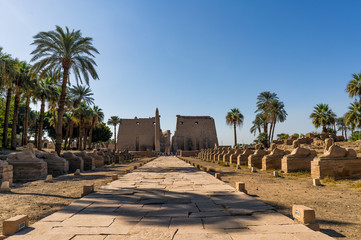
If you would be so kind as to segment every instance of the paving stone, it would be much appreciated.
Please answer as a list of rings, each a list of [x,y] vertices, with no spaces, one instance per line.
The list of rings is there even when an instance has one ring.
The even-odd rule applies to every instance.
[[[333,239],[319,232],[314,232],[305,226],[296,223],[291,219],[274,211],[272,207],[244,193],[235,191],[235,189],[210,175],[193,167],[174,157],[161,157],[140,168],[102,187],[98,191],[88,195],[57,212],[43,219],[8,239],[13,240],[71,240],[164,240],[202,239],[213,240],[251,240],[255,239],[264,240],[307,240],[326,240]]]

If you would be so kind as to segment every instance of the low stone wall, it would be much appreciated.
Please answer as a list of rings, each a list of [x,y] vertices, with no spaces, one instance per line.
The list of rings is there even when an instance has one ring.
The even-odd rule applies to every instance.
[[[267,155],[262,158],[262,170],[266,170],[275,169],[273,170],[281,169],[281,163],[283,156],[282,156]]]
[[[311,163],[311,174],[312,178],[319,178],[321,179],[326,177],[330,177],[336,179],[348,179],[357,178],[361,177],[361,158],[347,159],[325,159],[315,158]]]
[[[311,161],[313,160],[314,156],[301,157],[285,156],[282,159],[282,171],[286,172],[285,173],[301,171],[310,171],[311,169]]]
[[[133,156],[137,158],[148,157],[154,157],[155,155],[156,154],[152,151],[130,151],[129,153],[133,155]]]
[[[181,150],[179,153],[179,156],[182,157],[196,157],[200,151],[199,150],[189,151],[185,151]]]

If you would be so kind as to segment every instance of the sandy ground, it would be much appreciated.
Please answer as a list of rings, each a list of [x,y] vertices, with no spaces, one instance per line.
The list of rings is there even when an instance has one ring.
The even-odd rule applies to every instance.
[[[81,198],[84,185],[94,184],[95,190],[111,181],[112,174],[117,174],[120,176],[125,174],[126,169],[133,169],[134,166],[151,159],[149,158],[144,158],[132,162],[117,164],[114,166],[108,166],[91,171],[84,172],[79,176],[74,176],[74,174],[63,175],[55,178],[53,183],[46,183],[42,180],[24,183],[15,183],[12,188],[10,193],[0,193],[0,217],[1,227],[0,232],[2,232],[2,221],[16,215],[20,215],[24,214],[29,216],[30,223],[34,223],[42,218],[55,212],[68,205],[75,200]]]
[[[183,158],[205,167],[211,167],[220,173],[223,181],[234,187],[236,182],[245,182],[247,190],[249,194],[275,207],[280,212],[292,218],[292,205],[296,204],[310,207],[315,210],[317,222],[320,224],[321,232],[338,239],[348,239],[357,240],[361,239],[361,217],[360,213],[361,201],[361,180],[334,181],[330,179],[322,182],[324,186],[318,187],[313,186],[311,176],[307,173],[284,174],[279,177],[273,177],[272,172],[267,172],[259,171],[251,174],[248,168],[235,169],[234,167],[220,167],[218,164],[206,162],[193,158]]]

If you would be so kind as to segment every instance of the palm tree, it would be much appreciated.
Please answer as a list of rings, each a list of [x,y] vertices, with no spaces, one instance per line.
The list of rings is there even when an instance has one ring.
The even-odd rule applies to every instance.
[[[23,85],[25,81],[31,81],[30,65],[29,65],[25,62],[20,62],[18,68],[15,79],[15,97],[14,106],[13,121],[11,137],[11,149],[14,150],[16,149],[16,140],[18,117],[20,98],[20,96]]]
[[[99,79],[98,75],[95,69],[96,64],[94,60],[95,56],[94,53],[99,53],[92,43],[92,38],[82,36],[80,30],[74,31],[76,30],[69,31],[68,27],[66,27],[65,32],[61,27],[57,26],[55,31],[41,32],[34,36],[34,41],[32,44],[36,45],[36,49],[32,52],[33,56],[32,61],[37,61],[34,65],[34,70],[37,72],[45,72],[52,69],[62,69],[62,89],[58,105],[58,117],[56,129],[56,152],[60,154],[62,146],[62,122],[64,113],[65,99],[69,73],[73,72],[77,82],[82,82],[82,76],[88,86],[89,84],[89,74],[94,79]]]
[[[117,139],[116,136],[116,126],[119,124],[121,124],[121,119],[117,116],[111,116],[108,120],[107,124],[109,125],[113,125],[114,129],[114,140],[115,144],[114,153],[116,150]]]
[[[270,143],[272,139],[273,141],[275,127],[277,122],[283,122],[285,121],[288,114],[287,113],[284,108],[284,104],[283,102],[278,100],[279,99],[273,99],[271,100],[270,100],[267,111],[269,112],[271,124],[270,127],[269,141]]]
[[[252,122],[253,124],[250,130],[250,132],[254,134],[255,136],[258,129],[259,135],[262,131],[261,130],[262,125],[263,127],[265,122],[266,121],[264,117],[265,117],[264,114],[260,113],[259,112],[256,116],[254,121]]]
[[[78,149],[81,150],[83,150],[83,146],[86,138],[85,135],[86,135],[85,131],[86,123],[90,116],[90,109],[86,104],[85,102],[81,102],[79,106],[74,111],[74,118],[77,123],[78,123],[79,127],[78,145]],[[84,137],[84,141],[83,143],[83,139]]]
[[[226,118],[226,124],[234,127],[234,146],[237,146],[236,127],[238,126],[241,126],[243,123],[244,118],[242,114],[240,112],[238,108],[234,108],[229,112],[227,113]]]
[[[342,135],[342,137],[343,135],[345,139],[347,142],[347,127],[345,123],[345,117],[340,117],[336,119],[336,124],[338,128],[338,129],[336,130],[341,131]]]
[[[355,72],[354,74],[352,74],[353,79],[351,79],[347,85],[346,90],[347,93],[349,93],[349,97],[359,96],[359,100],[361,103],[361,73],[356,74]]]
[[[28,141],[28,133],[29,124],[30,104],[32,99],[35,104],[35,98],[32,98],[36,89],[37,87],[37,81],[36,76],[33,75],[30,81],[25,81],[23,85],[23,88],[25,100],[25,107],[24,124],[22,140],[22,146],[27,145]]]
[[[314,110],[309,117],[313,119],[312,122],[315,126],[317,128],[322,125],[322,133],[327,133],[327,126],[335,123],[336,114],[330,109],[328,104],[326,104],[320,103],[322,104],[317,104],[314,108]]]
[[[39,83],[35,92],[35,96],[36,98],[41,100],[41,104],[40,115],[39,123],[38,140],[38,145],[37,147],[40,151],[42,148],[43,125],[44,121],[45,103],[45,101],[55,100],[59,98],[58,92],[55,85],[54,84],[56,78],[54,73],[50,72],[49,72],[45,78],[41,81]]]
[[[92,118],[92,122],[89,135],[89,143],[88,148],[91,149],[92,145],[92,138],[93,130],[97,124],[101,123],[102,122],[104,118],[104,114],[102,110],[102,109],[97,106],[94,106],[91,112]]]
[[[351,128],[352,132],[354,131],[355,127],[361,128],[361,103],[355,101],[354,103],[350,103],[352,104],[347,108],[349,109],[347,113],[346,111],[345,118],[345,124]]]
[[[264,91],[259,94],[257,98],[257,108],[256,112],[262,113],[264,116],[265,121],[264,124],[264,133],[269,134],[268,131],[268,125],[270,121],[269,104],[271,100],[278,100],[277,94],[276,93],[272,93],[268,91]]]
[[[2,147],[7,148],[8,146],[8,127],[9,123],[10,107],[12,93],[16,71],[17,65],[17,60],[12,59],[9,55],[3,55],[1,58],[1,83],[2,85],[7,87],[6,102],[5,112],[4,117],[3,136]]]
[[[71,87],[69,92],[71,96],[73,103],[73,109],[76,109],[83,100],[87,105],[93,104],[94,98],[90,96],[92,96],[93,95],[92,90],[88,87],[77,84],[77,85]],[[69,124],[69,143],[68,140],[66,136],[65,141],[65,147],[66,149],[70,148],[71,143],[72,141],[72,137],[73,133],[74,123],[71,117]],[[69,144],[67,148],[67,141]]]

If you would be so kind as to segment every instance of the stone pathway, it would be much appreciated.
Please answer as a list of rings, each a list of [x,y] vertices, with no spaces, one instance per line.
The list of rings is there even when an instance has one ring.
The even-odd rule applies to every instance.
[[[313,231],[301,224],[296,224],[289,218],[272,210],[272,207],[243,193],[239,192],[211,175],[201,171],[174,157],[160,157],[129,174],[76,201],[63,209],[35,223],[30,227],[7,239],[14,240],[127,240],[133,239],[138,240],[171,240],[191,239],[204,240],[239,240],[243,239],[282,240],[326,240],[331,238],[321,233]]]

